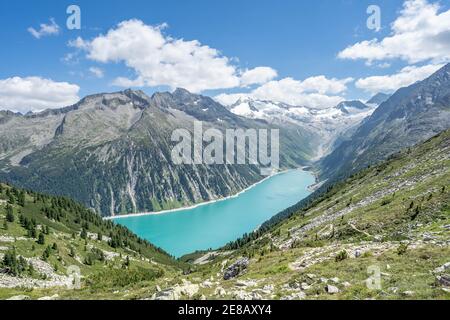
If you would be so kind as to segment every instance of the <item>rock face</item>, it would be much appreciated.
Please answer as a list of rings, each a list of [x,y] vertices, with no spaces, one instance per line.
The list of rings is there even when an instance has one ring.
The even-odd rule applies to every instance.
[[[249,266],[249,259],[247,258],[243,258],[238,260],[226,269],[223,276],[224,280],[228,280],[236,277]]]
[[[450,127],[450,64],[448,64],[425,80],[399,90],[377,108],[369,118],[365,119],[353,134],[347,140],[343,142],[330,154],[321,161],[321,177],[330,178],[338,179],[346,176],[351,173],[383,160],[404,148],[409,147],[426,140]]]
[[[214,128],[223,132],[228,128],[255,129],[274,128],[266,122],[252,120],[237,116],[210,98],[189,93],[181,88],[172,93],[157,93],[150,97],[139,91],[128,90],[121,92],[88,96],[75,105],[62,109],[24,115],[0,111],[0,180],[39,192],[68,196],[75,199],[105,216],[128,213],[156,211],[178,207],[231,195],[262,179],[259,168],[255,165],[205,165],[176,164],[172,160],[172,150],[179,141],[172,142],[172,135],[175,129],[186,129],[193,138],[194,121],[203,121],[203,130]],[[280,131],[280,160],[282,167],[307,165],[314,142],[309,134],[288,129]]]
[[[370,105],[374,105],[378,106],[389,99],[390,97],[390,95],[383,93],[377,93],[377,94],[367,101],[366,104]]]

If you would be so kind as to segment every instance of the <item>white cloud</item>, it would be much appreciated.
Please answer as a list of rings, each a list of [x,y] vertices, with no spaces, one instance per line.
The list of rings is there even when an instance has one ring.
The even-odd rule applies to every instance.
[[[97,67],[92,67],[88,69],[95,77],[99,78],[103,78],[104,76],[104,71],[101,69]]]
[[[137,77],[126,82],[124,78],[116,79],[115,84],[138,82],[150,86],[168,85],[172,88],[182,87],[194,92],[199,92],[210,89],[220,89],[236,87],[240,85],[240,81],[237,69],[230,63],[230,59],[224,56],[217,50],[201,44],[198,40],[186,41],[165,36],[161,31],[164,26],[152,27],[138,20],[129,20],[120,23],[115,29],[109,30],[107,34],[98,36],[91,41],[86,41],[80,38],[68,44],[87,51],[87,57],[92,60],[104,63],[116,63],[123,62],[136,72]]]
[[[438,3],[430,3],[426,0],[406,0],[404,4],[399,16],[391,26],[391,34],[383,39],[379,40],[375,39],[363,41],[350,46],[338,54],[338,57],[344,59],[365,59],[370,65],[373,61],[399,58],[410,63],[414,63],[431,60],[435,63],[440,63],[450,60],[450,10],[444,12],[440,12],[441,8]]]
[[[287,103],[292,105],[305,106],[313,108],[325,108],[334,106],[345,99],[341,96],[337,95],[346,91],[347,87],[346,84],[354,80],[352,78],[338,79],[329,79],[324,76],[317,76],[308,78],[302,81],[291,78],[285,78],[278,81],[271,81],[266,83],[247,94],[242,93],[234,94],[222,94],[215,97],[217,101],[223,104],[228,105],[235,103],[239,98],[246,97],[262,100],[269,100]]]
[[[30,27],[27,29],[30,34],[37,39],[39,39],[44,36],[54,35],[58,35],[60,31],[60,27],[57,24],[53,18],[50,19],[50,24],[43,24],[45,23],[40,24],[40,28],[41,29],[37,30],[32,27]]]
[[[438,70],[443,67],[442,63],[437,65],[426,65],[421,67],[411,66],[406,67],[402,69],[398,73],[390,75],[378,76],[374,76],[360,79],[355,83],[356,87],[372,93],[383,92],[392,92],[402,87],[408,86],[418,81],[425,79]]]
[[[241,86],[245,86],[243,87],[249,86],[255,84],[263,84],[277,77],[277,71],[269,67],[258,67],[250,70],[246,70],[241,76]]]
[[[65,82],[57,82],[39,77],[28,77],[24,78],[18,77],[11,77],[13,78],[0,79],[0,109],[6,109],[25,113],[29,111],[38,111],[43,109],[63,107],[74,104],[79,100],[78,93],[80,89],[79,86]]]

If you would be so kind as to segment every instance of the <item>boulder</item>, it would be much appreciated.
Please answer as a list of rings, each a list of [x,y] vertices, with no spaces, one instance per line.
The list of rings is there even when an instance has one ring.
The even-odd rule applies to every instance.
[[[325,288],[326,292],[330,294],[334,294],[339,293],[339,289],[335,286],[331,285],[327,285]]]
[[[341,281],[340,280],[338,277],[333,277],[335,278],[331,278],[330,280],[335,283],[337,284]]]
[[[56,294],[52,296],[46,296],[39,298],[38,299],[38,300],[49,301],[54,300],[58,300],[59,296],[60,295]]]
[[[228,280],[236,277],[249,266],[249,259],[247,258],[241,258],[231,265],[226,269],[223,276],[224,280]]]
[[[442,273],[449,269],[450,269],[450,262],[448,262],[443,265],[437,268],[433,271],[433,273],[438,274]]]
[[[28,296],[24,295],[16,295],[18,296],[14,296],[7,299],[8,300],[30,300],[32,299]]]
[[[439,285],[446,287],[450,287],[450,275],[444,274],[446,275],[443,275],[437,276],[437,281]]]

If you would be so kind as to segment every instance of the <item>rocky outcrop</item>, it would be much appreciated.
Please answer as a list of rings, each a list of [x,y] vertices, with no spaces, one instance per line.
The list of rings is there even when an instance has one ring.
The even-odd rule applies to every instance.
[[[246,270],[249,264],[249,259],[247,258],[241,258],[231,265],[226,269],[223,276],[224,280],[228,280],[236,277],[240,274],[245,270]]]

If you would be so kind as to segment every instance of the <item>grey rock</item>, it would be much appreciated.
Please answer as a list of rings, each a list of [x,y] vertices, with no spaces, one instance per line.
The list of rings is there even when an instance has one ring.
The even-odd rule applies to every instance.
[[[338,288],[335,286],[331,285],[327,285],[325,288],[325,291],[330,294],[335,294],[340,292]]]
[[[14,296],[7,299],[8,300],[31,300],[31,298],[29,296],[25,295],[16,295],[18,296]]]
[[[446,287],[450,287],[450,275],[444,274],[446,275],[437,276],[436,278],[439,285]]]
[[[241,258],[231,265],[226,269],[223,276],[224,280],[228,280],[237,277],[242,271],[246,270],[249,264],[249,259],[247,258]]]

